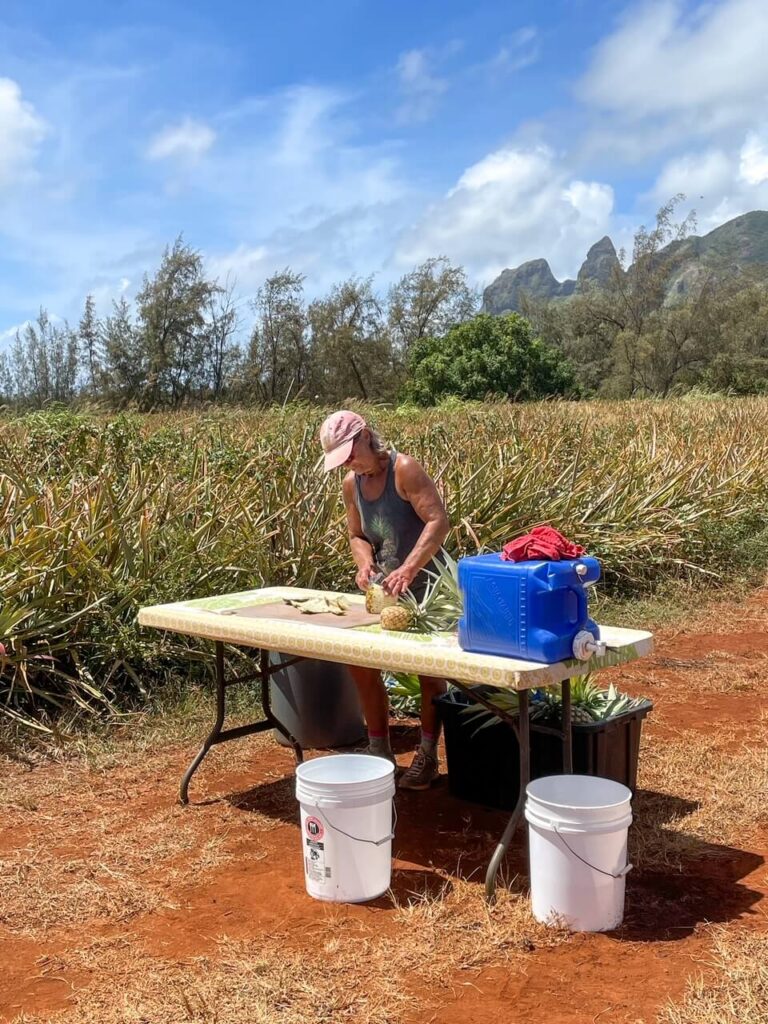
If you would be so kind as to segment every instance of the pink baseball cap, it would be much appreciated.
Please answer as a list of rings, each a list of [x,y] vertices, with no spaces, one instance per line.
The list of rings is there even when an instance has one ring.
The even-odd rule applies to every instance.
[[[325,453],[324,466],[325,472],[337,468],[345,463],[351,454],[355,439],[366,426],[365,420],[357,413],[347,410],[340,410],[329,416],[321,425],[319,434],[321,444]]]

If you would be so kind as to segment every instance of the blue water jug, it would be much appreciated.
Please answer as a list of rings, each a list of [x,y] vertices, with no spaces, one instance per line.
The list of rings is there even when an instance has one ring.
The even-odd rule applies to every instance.
[[[518,562],[506,561],[497,553],[461,558],[458,563],[458,578],[464,605],[463,615],[459,622],[459,644],[465,651],[492,654],[551,664],[574,657],[574,639],[581,630],[591,633],[595,641],[599,640],[599,626],[589,618],[586,587],[600,577],[600,565],[597,559],[586,556],[572,560],[552,561],[535,560]]]

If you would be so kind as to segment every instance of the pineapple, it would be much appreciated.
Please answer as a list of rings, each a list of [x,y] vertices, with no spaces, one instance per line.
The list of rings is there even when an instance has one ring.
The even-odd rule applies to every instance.
[[[592,679],[590,674],[571,678],[571,718],[573,724],[590,724],[602,718],[606,702],[605,693]]]
[[[438,574],[427,572],[431,578],[427,586],[423,599],[419,602],[410,592],[406,592],[398,602],[392,601],[394,607],[386,608],[381,612],[381,625],[383,629],[424,633],[450,632],[455,628],[462,611],[461,595],[458,587],[456,562],[444,552],[445,564],[437,563]]]
[[[571,718],[572,724],[592,724],[596,720],[588,710],[580,706],[572,706],[571,711]]]
[[[602,721],[633,709],[643,702],[618,692],[612,682],[606,690],[600,688],[591,673],[571,678],[571,719],[573,724],[589,724]],[[532,718],[536,720],[560,722],[562,717],[562,701],[560,687],[545,687],[534,692]]]
[[[397,605],[397,598],[387,593],[380,584],[370,584],[365,593],[365,603],[366,611],[370,614],[381,614],[384,608]]]
[[[401,632],[408,631],[414,623],[414,617],[411,610],[405,605],[397,603],[383,608],[380,618],[380,624],[382,629]]]

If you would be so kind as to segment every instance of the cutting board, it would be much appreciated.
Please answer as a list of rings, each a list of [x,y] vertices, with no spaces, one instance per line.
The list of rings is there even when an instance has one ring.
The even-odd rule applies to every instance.
[[[298,622],[313,625],[332,626],[338,628],[349,628],[374,624],[379,622],[380,616],[366,612],[365,605],[351,604],[342,616],[328,613],[307,614],[292,606],[285,604],[282,600],[266,604],[239,608],[228,613],[251,618],[277,619],[281,621]]]

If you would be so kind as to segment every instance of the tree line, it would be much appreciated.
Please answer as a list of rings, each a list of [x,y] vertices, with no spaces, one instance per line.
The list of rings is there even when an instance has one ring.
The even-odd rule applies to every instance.
[[[18,331],[9,351],[0,354],[0,402],[14,408],[39,408],[54,402],[92,401],[113,408],[172,409],[209,402],[273,404],[299,399],[332,405],[352,400],[433,404],[448,396],[481,400],[492,395],[520,401],[553,395],[623,397],[665,395],[692,388],[740,394],[768,392],[768,291],[765,278],[743,272],[697,275],[682,295],[670,297],[670,283],[680,265],[683,241],[693,222],[674,223],[675,198],[659,210],[654,228],[636,232],[630,263],[622,252],[608,283],[562,300],[540,301],[524,297],[522,313],[496,317],[479,312],[479,296],[469,283],[464,269],[444,257],[431,258],[404,275],[382,295],[373,290],[373,278],[349,278],[318,299],[306,300],[303,276],[287,267],[268,278],[248,303],[236,302],[233,283],[207,278],[201,254],[179,238],[165,252],[154,276],[145,276],[133,305],[123,296],[105,318],[97,316],[94,299],[88,295],[77,327],[53,322],[43,309],[35,322]]]
[[[300,398],[330,404],[349,398],[378,401],[396,401],[406,380],[409,355],[415,343],[426,337],[443,337],[452,325],[471,319],[479,307],[479,295],[469,284],[464,270],[444,258],[429,259],[392,285],[384,296],[374,292],[372,278],[351,278],[332,287],[327,295],[307,302],[302,275],[287,268],[270,276],[249,303],[237,303],[233,284],[206,277],[202,255],[179,238],[166,250],[154,276],[146,276],[133,304],[123,297],[113,303],[109,316],[98,318],[93,296],[87,296],[78,326],[53,322],[46,311],[18,332],[8,351],[0,355],[0,397],[7,406],[32,407],[86,400],[142,410],[170,409],[211,401],[279,403]]]
[[[685,250],[681,244],[695,225],[692,215],[677,224],[674,220],[674,209],[683,196],[674,197],[658,211],[653,228],[636,231],[630,261],[623,252],[606,285],[560,301],[523,300],[523,311],[537,337],[556,350],[573,366],[581,393],[586,396],[625,397],[666,396],[695,388],[711,392],[739,394],[768,393],[768,283],[765,263],[746,268],[720,267],[716,273],[701,266],[680,295],[670,283],[680,279]]]

